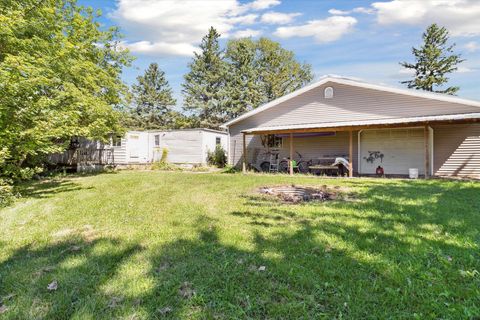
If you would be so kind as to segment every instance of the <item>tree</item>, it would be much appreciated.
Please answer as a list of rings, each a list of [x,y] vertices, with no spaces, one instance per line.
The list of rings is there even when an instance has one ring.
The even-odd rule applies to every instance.
[[[228,71],[226,79],[226,106],[225,104],[227,119],[226,120],[234,118],[245,112],[257,107],[265,100],[263,94],[259,79],[259,73],[257,68],[256,53],[257,45],[251,38],[245,38],[243,39],[233,40],[228,42],[225,56],[228,64]]]
[[[442,89],[437,88],[446,84],[449,79],[446,75],[457,70],[457,65],[463,61],[460,55],[453,52],[454,44],[448,45],[449,33],[446,28],[440,27],[436,24],[432,24],[427,28],[422,37],[424,42],[420,48],[411,48],[415,59],[415,63],[404,62],[400,63],[405,68],[415,70],[414,80],[402,81],[401,83],[406,84],[410,88],[434,92],[445,93],[452,95],[458,91],[460,87],[449,87]]]
[[[119,47],[117,28],[112,28],[107,31],[101,31],[99,24],[96,20],[100,13],[77,6],[75,0],[35,0],[13,1],[3,0],[0,9],[0,18],[2,29],[0,36],[0,145],[3,149],[4,158],[0,163],[0,176],[14,179],[27,178],[37,171],[42,159],[50,153],[61,152],[67,147],[72,136],[83,136],[88,138],[105,140],[110,133],[123,130],[119,125],[119,112],[115,111],[114,107],[122,104],[126,87],[120,79],[122,68],[130,63],[131,59],[127,52]]]
[[[171,127],[173,123],[173,118],[172,109],[176,102],[172,95],[172,91],[165,77],[165,73],[159,68],[157,63],[151,63],[143,76],[137,77],[137,84],[132,86],[132,90],[134,102],[134,107],[132,111],[134,122],[136,127],[144,129],[153,129]]]
[[[270,101],[292,92],[304,86],[312,80],[313,76],[310,65],[297,62],[293,52],[282,48],[280,44],[267,38],[260,38],[257,44],[258,50],[258,68],[262,85],[263,94],[266,102]]]
[[[236,117],[245,112],[254,109],[260,105],[285,95],[302,87],[313,79],[310,65],[297,62],[293,52],[286,50],[278,43],[266,38],[260,38],[257,42],[248,37],[243,39],[231,40],[228,43],[225,57],[228,64],[228,73],[226,79],[226,113],[229,119]]]
[[[208,33],[202,40],[200,45],[201,53],[195,53],[192,63],[189,63],[190,72],[186,74],[182,92],[184,96],[184,109],[195,119],[194,123],[203,127],[213,128],[217,128],[226,120],[225,109],[225,94],[224,89],[226,69],[226,65],[223,59],[223,53],[220,49],[218,41],[220,35],[212,26]]]

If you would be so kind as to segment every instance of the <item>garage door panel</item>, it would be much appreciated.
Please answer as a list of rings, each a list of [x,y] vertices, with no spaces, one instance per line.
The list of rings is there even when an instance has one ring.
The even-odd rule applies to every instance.
[[[398,174],[407,175],[410,168],[418,168],[420,174],[424,174],[424,161],[425,157],[423,128],[418,129],[399,129],[367,130],[361,133],[360,143],[361,147],[360,162],[360,172],[364,174],[374,174],[378,166],[383,167],[386,174]],[[370,154],[375,151],[379,152],[384,158],[380,157]]]

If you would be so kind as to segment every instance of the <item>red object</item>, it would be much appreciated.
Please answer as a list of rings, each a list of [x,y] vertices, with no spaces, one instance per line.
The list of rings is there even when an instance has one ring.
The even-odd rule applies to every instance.
[[[378,166],[376,170],[376,174],[379,176],[383,176],[384,174],[384,169],[380,166]]]

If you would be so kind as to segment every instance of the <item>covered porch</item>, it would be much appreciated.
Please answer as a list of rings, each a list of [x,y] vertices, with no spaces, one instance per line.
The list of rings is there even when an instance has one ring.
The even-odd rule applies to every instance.
[[[281,137],[281,141],[278,146],[280,155],[287,164],[287,172],[291,175],[301,171],[295,170],[299,160],[308,165],[308,172],[314,173],[333,165],[338,158],[343,158],[348,161],[343,164],[346,170],[345,175],[349,177],[364,175],[408,176],[410,169],[416,170],[420,176],[427,178],[434,174],[434,125],[476,123],[478,118],[470,118],[466,115],[452,115],[450,116],[420,117],[400,119],[387,119],[372,121],[357,121],[346,123],[339,122],[335,123],[313,124],[250,128],[242,131],[243,141],[242,170],[246,172],[249,168],[256,167],[254,161],[258,161],[255,153],[258,153],[258,142],[252,149],[251,142],[255,140],[263,140],[267,137],[275,137],[274,141]],[[321,162],[324,158],[331,158],[331,164]]]

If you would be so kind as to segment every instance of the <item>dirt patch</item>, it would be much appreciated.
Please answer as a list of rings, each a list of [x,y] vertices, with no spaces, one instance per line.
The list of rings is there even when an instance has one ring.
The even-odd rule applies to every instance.
[[[292,203],[296,203],[312,201],[323,201],[334,200],[338,199],[342,192],[339,187],[329,188],[325,185],[321,187],[309,187],[290,185],[282,186],[272,186],[262,187],[258,189],[258,193],[270,196],[275,197],[284,202]]]

